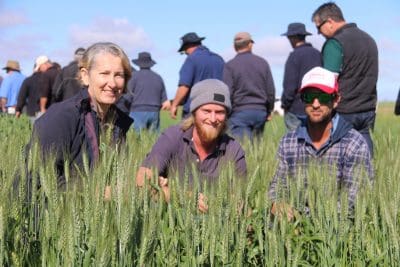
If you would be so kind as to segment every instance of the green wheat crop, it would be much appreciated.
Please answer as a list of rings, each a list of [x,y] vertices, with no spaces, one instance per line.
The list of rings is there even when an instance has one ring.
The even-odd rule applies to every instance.
[[[153,191],[135,188],[135,175],[141,162],[157,138],[155,134],[143,133],[139,136],[129,131],[126,145],[121,149],[108,145],[107,134],[102,137],[100,146],[101,154],[100,161],[92,172],[86,164],[76,178],[66,174],[68,180],[79,179],[80,184],[70,184],[65,192],[57,190],[56,173],[51,161],[42,162],[36,145],[29,152],[25,148],[31,133],[31,127],[26,116],[18,120],[7,116],[0,116],[0,182],[0,266],[368,266],[396,266],[400,260],[400,217],[399,213],[400,195],[400,119],[385,110],[392,110],[393,104],[385,103],[378,115],[373,135],[375,147],[375,181],[373,185],[364,187],[358,195],[354,216],[350,216],[346,207],[347,196],[339,193],[333,178],[319,167],[310,172],[309,187],[305,190],[298,181],[292,185],[286,200],[294,206],[300,206],[307,197],[311,216],[300,215],[292,222],[275,218],[269,213],[271,204],[266,193],[277,164],[275,156],[279,140],[285,132],[282,118],[276,117],[266,125],[264,138],[257,144],[244,143],[248,168],[247,180],[237,177],[231,165],[222,170],[219,181],[211,185],[197,179],[190,186],[187,181],[182,183],[175,177],[170,177],[171,200],[168,205]],[[197,210],[197,193],[201,189],[207,197],[209,209],[204,215]],[[111,200],[104,199],[103,192],[107,185],[111,186]],[[166,120],[167,114],[163,113],[162,129],[177,121]],[[32,181],[31,185],[26,182],[29,176]],[[338,211],[338,201],[343,203]]]

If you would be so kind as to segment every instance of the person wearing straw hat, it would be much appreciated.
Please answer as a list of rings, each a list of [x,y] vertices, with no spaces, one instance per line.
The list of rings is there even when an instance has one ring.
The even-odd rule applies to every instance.
[[[5,67],[2,68],[7,72],[7,76],[3,80],[1,84],[0,91],[0,107],[2,112],[10,114],[15,114],[15,109],[17,102],[18,95],[22,84],[26,76],[21,73],[19,62],[14,60],[8,60]]]
[[[306,118],[304,111],[304,105],[301,100],[298,91],[301,85],[301,81],[305,73],[314,67],[322,65],[321,53],[310,44],[306,42],[306,36],[311,35],[306,29],[304,24],[296,22],[289,24],[286,32],[281,35],[287,37],[293,49],[286,60],[283,81],[283,90],[281,100],[281,106],[284,111],[284,119],[287,130],[294,130],[301,124],[301,120]]]
[[[150,52],[139,52],[138,58],[131,60],[134,64],[140,67],[140,70],[135,73],[128,84],[128,90],[132,95],[132,102],[130,108],[130,116],[134,121],[133,128],[134,126],[135,131],[139,133],[144,130],[159,131],[160,123],[160,110],[168,110],[170,107],[170,102],[167,98],[165,86],[162,77],[151,69],[156,63],[152,58]]]
[[[335,179],[338,189],[346,191],[348,198],[348,204],[349,212],[353,212],[357,193],[362,185],[373,181],[373,169],[371,155],[366,141],[358,131],[335,111],[341,99],[338,83],[335,73],[320,67],[315,67],[304,75],[300,90],[301,98],[305,105],[305,112],[308,118],[294,131],[288,132],[281,140],[277,154],[278,160],[278,166],[269,188],[269,197],[273,203],[272,208],[272,214],[279,215],[283,212],[287,214],[288,219],[292,219],[294,214],[293,209],[286,204],[287,191],[291,185],[295,186],[300,184],[301,190],[304,186],[299,182],[302,178],[305,188],[308,182],[307,178],[311,171],[319,173],[327,173],[326,178],[331,177]],[[296,208],[308,213],[308,204],[316,205],[311,203],[312,199],[307,199]]]
[[[177,110],[179,105],[183,104],[182,114],[182,118],[185,118],[190,115],[190,104],[189,97],[191,89],[197,82],[207,79],[217,79],[222,80],[224,61],[222,57],[215,53],[209,50],[206,46],[202,45],[202,42],[206,37],[200,37],[194,32],[190,32],[181,37],[181,45],[178,52],[187,55],[187,57],[179,72],[179,82],[175,97],[172,102],[170,112],[171,117],[175,119],[177,115]]]
[[[195,84],[191,90],[190,99],[190,116],[182,121],[181,125],[175,125],[170,127],[163,132],[143,162],[138,172],[136,179],[136,184],[140,187],[144,186],[146,178],[151,180],[152,176],[152,168],[156,168],[159,179],[159,183],[165,194],[166,199],[169,199],[168,178],[174,177],[178,177],[184,182],[186,177],[191,185],[197,173],[201,181],[206,181],[210,183],[217,181],[222,167],[230,163],[235,169],[235,173],[240,177],[246,177],[247,171],[244,151],[239,143],[227,134],[225,133],[228,114],[231,109],[229,90],[226,84],[219,80],[215,79],[206,79]],[[203,212],[207,211],[207,206],[203,201],[205,197],[200,194],[198,208]]]

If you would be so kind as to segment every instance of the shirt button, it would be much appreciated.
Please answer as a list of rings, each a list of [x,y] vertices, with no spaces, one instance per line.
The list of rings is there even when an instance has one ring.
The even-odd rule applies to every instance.
[[[196,161],[197,162],[201,161],[197,158]]]

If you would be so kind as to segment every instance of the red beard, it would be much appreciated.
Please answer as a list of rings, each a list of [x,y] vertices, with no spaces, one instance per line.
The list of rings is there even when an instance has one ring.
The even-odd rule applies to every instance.
[[[226,125],[225,123],[222,123],[216,127],[214,127],[195,122],[194,125],[199,136],[202,142],[209,143],[214,141],[224,132]]]

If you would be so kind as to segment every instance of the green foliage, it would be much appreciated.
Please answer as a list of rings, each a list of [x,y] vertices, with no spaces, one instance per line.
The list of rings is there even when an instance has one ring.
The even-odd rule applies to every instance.
[[[100,141],[101,158],[93,172],[86,165],[77,177],[66,176],[69,181],[77,178],[82,182],[70,185],[63,193],[57,190],[55,170],[50,161],[41,162],[36,145],[26,154],[25,147],[31,133],[29,121],[25,118],[18,120],[5,116],[0,117],[0,133],[2,157],[0,161],[0,266],[210,266],[349,266],[393,266],[400,261],[400,220],[399,211],[400,195],[399,118],[389,113],[378,113],[374,135],[376,179],[374,185],[361,191],[357,200],[354,218],[349,219],[344,203],[339,211],[337,205],[338,200],[347,201],[346,196],[338,193],[334,179],[318,169],[310,175],[310,185],[307,190],[293,185],[287,201],[297,207],[307,197],[310,208],[310,216],[301,215],[291,222],[272,217],[269,211],[271,204],[265,194],[276,167],[275,155],[279,140],[285,131],[281,117],[267,124],[264,139],[255,145],[244,143],[249,174],[247,181],[237,178],[231,165],[224,168],[218,181],[212,185],[196,180],[191,188],[187,183],[178,183],[176,177],[170,177],[171,201],[168,205],[157,195],[148,190],[135,188],[135,175],[142,160],[156,139],[155,135],[143,133],[139,136],[132,132],[128,134],[127,146],[120,150],[107,144],[107,135]],[[204,215],[197,210],[197,192],[202,188],[208,199],[209,211]],[[105,200],[103,193],[107,185],[111,185],[111,200]],[[27,184],[28,177],[32,179],[32,184]],[[169,121],[164,127],[177,121]],[[26,194],[29,187],[32,194]]]

